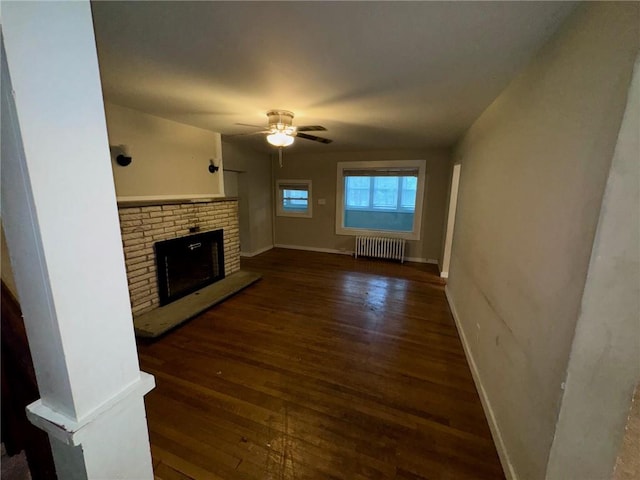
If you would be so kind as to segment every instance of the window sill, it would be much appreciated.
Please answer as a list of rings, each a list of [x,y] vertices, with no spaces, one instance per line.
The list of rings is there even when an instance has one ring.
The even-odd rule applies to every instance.
[[[346,207],[344,211],[355,212],[360,212],[383,213],[393,213],[410,214],[414,214],[416,210],[403,209],[381,208],[383,207],[378,208],[360,207],[362,208],[356,207]]]
[[[336,230],[336,235],[353,236],[375,236],[388,237],[401,238],[406,240],[419,241],[420,239],[420,234],[415,232],[407,232],[388,230],[375,230],[351,228],[339,227]]]
[[[281,217],[302,218],[312,218],[312,214],[307,212],[303,213],[298,213],[282,212],[278,212],[277,211],[276,216]]]

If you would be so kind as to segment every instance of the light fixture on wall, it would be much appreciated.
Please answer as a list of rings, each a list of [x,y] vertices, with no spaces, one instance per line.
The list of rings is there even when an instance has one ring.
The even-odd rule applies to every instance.
[[[116,157],[116,162],[121,166],[128,166],[132,161],[132,157],[123,155],[124,154],[121,154]]]
[[[116,163],[121,166],[125,167],[131,164],[132,158],[129,153],[129,149],[127,145],[121,145],[123,144],[115,146],[109,147],[115,157]]]
[[[209,172],[213,174],[219,170],[219,159],[215,158],[217,159],[210,159],[209,161],[210,163],[208,167]]]

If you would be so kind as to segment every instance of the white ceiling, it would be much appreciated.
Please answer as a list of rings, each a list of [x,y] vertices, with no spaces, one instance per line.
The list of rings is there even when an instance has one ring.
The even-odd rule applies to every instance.
[[[576,5],[571,2],[93,2],[92,7],[105,98],[111,102],[228,135],[253,131],[236,123],[266,125],[266,110],[285,109],[295,112],[294,125],[321,124],[329,130],[318,134],[335,140],[330,146],[299,139],[291,149],[299,151],[417,148],[453,144],[544,43]],[[266,142],[262,136],[244,136],[231,139],[267,151]]]

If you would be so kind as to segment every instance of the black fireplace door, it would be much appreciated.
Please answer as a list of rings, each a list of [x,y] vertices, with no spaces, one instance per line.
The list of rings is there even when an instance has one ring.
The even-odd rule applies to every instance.
[[[165,305],[186,295],[224,278],[224,257],[223,230],[219,229],[155,243],[155,247],[159,292],[160,305]]]

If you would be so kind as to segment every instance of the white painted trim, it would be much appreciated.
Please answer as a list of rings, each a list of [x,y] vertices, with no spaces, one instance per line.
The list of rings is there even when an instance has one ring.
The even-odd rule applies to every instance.
[[[350,250],[343,250],[324,248],[293,245],[280,244],[276,244],[272,247],[279,248],[308,251],[337,254],[344,255],[354,255],[354,251]],[[432,259],[428,259],[417,257],[406,257],[405,262],[421,263],[426,264],[438,264],[437,260]]]
[[[416,263],[431,264],[438,264],[438,261],[434,259],[429,259],[418,257],[405,257],[405,261],[410,262]]]
[[[313,209],[312,180],[308,179],[277,179],[275,183],[276,212],[276,216],[284,217],[313,218]],[[281,185],[292,184],[306,185],[308,194],[308,207],[306,211],[298,213],[289,212],[283,209],[283,202]]]
[[[43,404],[40,398],[26,407],[27,417],[32,424],[68,445],[76,446],[81,444],[85,434],[91,430],[97,418],[106,415],[113,415],[119,413],[122,408],[127,406],[129,400],[135,400],[145,395],[155,387],[155,381],[154,376],[141,371],[139,379],[108,400],[92,412],[80,419],[76,420],[65,415]]]
[[[440,273],[440,277],[443,278],[447,279],[448,277],[448,272],[443,271]]]
[[[242,257],[246,257],[248,258],[256,256],[270,250],[274,248],[274,245],[269,245],[269,246],[262,248],[252,252],[240,252],[240,256]]]
[[[292,245],[279,244],[275,244],[274,247],[279,248],[298,250],[309,251],[324,253],[328,253],[346,255],[353,255],[355,252],[348,250],[342,250],[323,248]]]
[[[424,199],[428,181],[426,170],[426,160],[383,160],[379,161],[369,161],[337,162],[336,202],[335,231],[337,235],[347,235],[351,236],[364,235],[391,235],[397,238],[416,241],[420,241]],[[383,167],[410,168],[418,168],[418,180],[413,228],[412,232],[406,232],[348,228],[344,227],[344,169],[350,169],[385,168]]]
[[[462,327],[449,287],[445,287],[445,293],[465,354],[468,363],[488,422],[496,448],[498,454],[507,480],[517,480],[518,478],[512,464],[498,424],[489,398],[484,388],[480,374],[468,343],[466,335]]]
[[[136,202],[178,200],[188,202],[194,200],[203,201],[207,199],[220,198],[224,198],[225,194],[185,194],[181,195],[162,195],[140,196],[117,196],[117,202]]]
[[[442,270],[448,272],[450,265],[456,213],[461,169],[461,164],[457,164],[453,166],[450,194],[449,205],[444,244]]]

